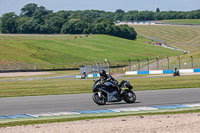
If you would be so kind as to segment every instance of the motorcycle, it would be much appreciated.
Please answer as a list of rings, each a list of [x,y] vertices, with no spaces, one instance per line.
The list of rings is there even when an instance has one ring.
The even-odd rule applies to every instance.
[[[176,76],[180,76],[180,74],[179,70],[175,70],[173,74],[174,78]]]
[[[120,89],[122,89],[123,93],[121,94],[119,94],[113,86],[113,83],[109,82],[100,83],[100,80],[95,81],[94,79],[93,92],[92,98],[95,103],[99,105],[105,105],[107,101],[108,102],[121,102],[123,100],[127,103],[134,103],[136,100],[136,96],[132,89],[133,88],[128,81],[124,81],[126,80],[121,81],[119,85]],[[123,89],[124,88],[126,89]]]
[[[81,79],[85,79],[87,74],[85,73],[87,72],[83,72],[81,75]]]

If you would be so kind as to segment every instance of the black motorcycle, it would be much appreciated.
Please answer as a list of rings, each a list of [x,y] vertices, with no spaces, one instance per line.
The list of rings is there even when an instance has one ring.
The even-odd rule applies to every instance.
[[[100,80],[96,80],[98,81],[93,81],[95,82],[93,86],[93,95],[92,97],[94,102],[99,105],[105,105],[107,101],[108,102],[119,102],[123,100],[127,103],[134,103],[136,100],[136,96],[134,92],[132,90],[133,87],[131,86],[129,82],[124,80],[120,82],[119,86],[121,89],[125,88],[122,93],[119,94],[113,86],[113,83],[109,82],[100,83]]]
[[[176,76],[180,76],[180,74],[179,70],[175,70],[173,74],[174,78]]]

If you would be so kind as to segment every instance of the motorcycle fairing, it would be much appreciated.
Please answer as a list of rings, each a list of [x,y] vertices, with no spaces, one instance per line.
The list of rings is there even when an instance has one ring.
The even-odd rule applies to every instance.
[[[118,92],[112,87],[103,87],[101,88],[100,89],[100,90],[106,93],[107,97],[107,101],[110,102],[118,101],[121,99],[118,98],[119,96]]]

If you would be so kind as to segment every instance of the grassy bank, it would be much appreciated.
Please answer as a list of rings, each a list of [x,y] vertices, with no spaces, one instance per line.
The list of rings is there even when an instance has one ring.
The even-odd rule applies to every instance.
[[[29,66],[29,68],[33,69],[35,64],[37,64],[37,68],[61,68],[76,67],[81,66],[83,62],[88,63],[92,63],[102,61],[102,63],[106,57],[113,65],[124,63],[124,62],[128,64],[128,59],[139,59],[154,58],[157,56],[172,56],[182,54],[182,52],[178,52],[173,50],[149,45],[145,44],[147,40],[143,38],[138,37],[135,41],[104,35],[90,35],[87,37],[84,35],[4,35],[0,34],[0,66],[6,66],[6,68],[11,67],[9,68],[20,66]]]
[[[200,25],[200,19],[174,19],[172,20],[164,20],[160,21],[160,22],[172,24],[180,24],[193,25]]]
[[[151,37],[155,37],[166,41],[167,45],[169,45],[187,50],[192,51],[190,52],[195,52],[199,51],[200,47],[200,27],[190,26],[178,26],[160,25],[153,25],[149,26],[141,25],[135,25],[134,27],[136,30],[138,34],[145,35]]]
[[[162,25],[158,25],[144,26],[135,25],[134,27],[136,30],[138,34],[144,35],[146,36],[158,38],[166,41],[167,45],[177,48],[190,51],[190,53],[189,54],[181,55],[180,57],[182,66],[187,63],[188,65],[191,61],[190,56],[192,56],[194,61],[194,63],[199,63],[199,64],[196,64],[195,67],[200,67],[200,54],[199,52],[200,48],[200,27],[194,26],[178,26]],[[172,58],[170,61],[174,62],[178,62],[178,60],[176,57],[173,61]]]
[[[93,80],[80,80],[60,79],[46,79],[44,80],[23,81],[1,81],[0,84],[0,97],[7,97],[28,96],[49,95],[69,94],[86,93],[91,93],[92,91]],[[134,86],[134,91],[149,90],[169,89],[180,88],[194,88],[199,87],[200,83],[200,76],[198,75],[195,75],[191,76],[171,77],[163,77],[147,78],[129,79],[130,83]]]

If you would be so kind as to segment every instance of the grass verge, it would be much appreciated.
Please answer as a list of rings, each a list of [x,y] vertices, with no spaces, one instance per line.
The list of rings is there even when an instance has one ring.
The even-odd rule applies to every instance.
[[[74,94],[83,93],[91,93],[92,91],[93,80],[85,80],[69,79],[65,78],[67,79],[46,79],[42,80],[22,81],[1,81],[0,84],[0,97],[8,97],[29,96],[50,95]],[[142,78],[128,79],[133,86],[133,90],[135,91],[150,90],[169,89],[180,88],[196,88],[200,87],[200,76],[198,75],[186,75],[188,76],[174,77],[162,77],[146,78]],[[119,82],[123,79],[120,79]]]
[[[0,123],[0,127],[17,126],[27,125],[40,124],[54,123],[61,122],[66,122],[82,120],[96,119],[111,118],[120,117],[129,116],[133,116],[150,115],[163,115],[172,114],[189,113],[199,113],[200,111],[200,109],[196,109],[192,110],[180,110],[166,111],[164,110],[160,112],[149,112],[133,113],[133,112],[117,114],[119,113],[112,114],[110,114],[98,115],[92,116],[92,115],[71,118],[67,118],[53,119],[37,120],[21,121],[17,121],[5,123]]]

